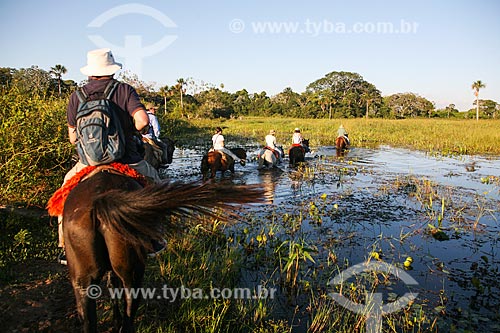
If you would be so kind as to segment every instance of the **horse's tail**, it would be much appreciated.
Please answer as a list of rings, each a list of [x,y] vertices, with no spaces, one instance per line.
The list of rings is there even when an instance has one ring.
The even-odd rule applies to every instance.
[[[205,215],[216,217],[221,220],[228,220],[236,216],[235,204],[265,202],[264,193],[260,187],[256,185],[228,186],[212,183],[201,183],[181,184],[167,184],[151,185],[135,191],[113,190],[101,194],[94,199],[93,204],[94,213],[100,223],[116,232],[136,246],[147,248],[151,246],[150,239],[160,239],[165,232],[177,230],[182,226],[172,222],[174,219],[164,217],[170,215],[191,217],[195,215]],[[228,208],[222,215],[218,214],[211,208],[215,207]]]

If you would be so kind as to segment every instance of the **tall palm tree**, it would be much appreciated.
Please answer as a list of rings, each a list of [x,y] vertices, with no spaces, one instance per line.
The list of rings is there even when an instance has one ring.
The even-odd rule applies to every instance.
[[[58,81],[58,88],[59,96],[61,96],[61,81],[62,75],[66,73],[67,71],[67,69],[62,65],[58,64],[53,67],[51,67],[50,74],[51,74],[55,75]]]
[[[477,80],[479,81],[475,81],[472,85],[472,88],[476,97],[476,118],[477,122],[479,118],[479,97],[478,99],[479,91],[480,89],[486,87],[486,86],[481,80]]]
[[[179,89],[180,93],[180,100],[181,110],[183,110],[183,100],[184,86],[186,83],[186,82],[183,78],[179,78],[177,81],[177,83],[176,87]]]
[[[160,88],[159,91],[162,96],[164,99],[164,114],[166,114],[167,110],[167,97],[171,95],[171,88],[167,85],[165,86]]]

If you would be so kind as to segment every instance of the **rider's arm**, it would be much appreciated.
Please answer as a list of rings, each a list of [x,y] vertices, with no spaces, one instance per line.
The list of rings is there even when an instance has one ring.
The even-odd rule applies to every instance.
[[[137,108],[133,113],[133,117],[135,126],[138,131],[140,131],[149,124],[149,118],[146,112],[143,108]]]
[[[77,137],[76,132],[76,128],[74,127],[68,126],[68,134],[70,143],[74,145],[75,143],[76,145]]]

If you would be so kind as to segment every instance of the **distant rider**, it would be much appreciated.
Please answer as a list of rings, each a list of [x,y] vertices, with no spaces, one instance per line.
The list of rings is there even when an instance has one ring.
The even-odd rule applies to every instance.
[[[294,131],[292,138],[292,144],[296,145],[300,145],[304,149],[306,153],[310,151],[308,147],[303,144],[304,138],[302,134],[301,133],[300,128],[295,128]]]
[[[239,162],[243,167],[245,164],[245,160],[241,159],[234,154],[229,149],[225,148],[224,139],[221,127],[217,127],[216,129],[216,133],[212,136],[213,149],[220,152],[224,153],[230,156],[235,162]]]
[[[338,130],[337,137],[339,137],[343,136],[346,140],[348,145],[350,144],[350,141],[348,137],[348,133],[342,124],[341,124]]]
[[[277,144],[275,134],[276,134],[275,130],[270,130],[269,134],[265,136],[266,147],[265,145],[264,149],[268,149],[274,153],[278,159],[283,158],[282,153],[277,147]]]
[[[152,103],[147,103],[146,106],[147,113],[149,120],[149,128],[146,134],[142,134],[144,138],[152,140],[154,144],[161,148],[162,152],[161,164],[164,165],[168,162],[168,148],[166,144],[160,140],[160,132],[161,128],[156,114],[158,107]]]

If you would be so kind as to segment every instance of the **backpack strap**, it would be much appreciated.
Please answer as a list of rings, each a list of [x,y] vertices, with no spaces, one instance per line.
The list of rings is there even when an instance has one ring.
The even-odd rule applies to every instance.
[[[82,88],[76,90],[76,94],[79,100],[80,104],[85,102],[87,101],[89,97]]]
[[[114,79],[113,79],[109,82],[104,91],[104,95],[106,99],[111,99],[112,96],[114,92],[118,86],[120,82]]]

